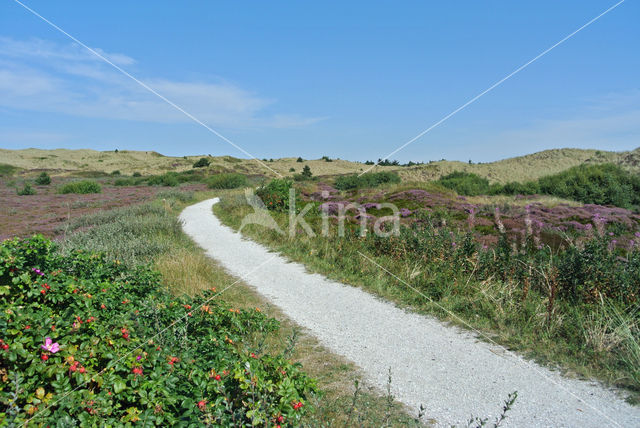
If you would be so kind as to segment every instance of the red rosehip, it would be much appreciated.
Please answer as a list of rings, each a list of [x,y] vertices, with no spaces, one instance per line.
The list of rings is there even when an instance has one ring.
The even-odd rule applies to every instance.
[[[81,373],[85,373],[86,369],[84,367],[80,367],[78,371]]]
[[[2,344],[2,348],[3,350],[7,350],[9,347],[9,345],[5,343],[6,344]]]
[[[220,375],[216,375],[214,379],[218,381],[221,380],[221,376]]]
[[[47,361],[49,359],[48,355],[44,354],[43,355],[42,353],[41,358],[43,361]]]

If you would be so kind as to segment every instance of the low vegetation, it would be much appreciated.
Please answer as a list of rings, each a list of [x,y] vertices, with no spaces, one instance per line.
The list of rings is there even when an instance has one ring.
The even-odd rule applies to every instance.
[[[483,243],[479,231],[490,226],[476,224],[478,211],[483,212],[484,208],[420,190],[405,190],[399,185],[386,196],[378,196],[399,204],[412,203],[411,209],[403,209],[411,216],[400,226],[400,236],[378,237],[371,233],[372,219],[365,238],[360,237],[360,221],[349,216],[344,237],[337,236],[337,218],[330,218],[331,235],[322,237],[321,209],[310,210],[305,218],[317,235],[313,238],[301,232],[293,239],[284,239],[275,231],[252,224],[244,228],[243,233],[332,278],[358,285],[404,305],[483,331],[508,346],[586,376],[595,376],[633,391],[640,391],[640,334],[638,312],[640,285],[640,231],[636,220],[629,220],[632,230],[620,238],[619,224],[597,214],[588,226],[583,225],[582,235],[572,235],[559,231],[549,235],[540,234],[541,225],[535,224],[526,207],[522,231],[510,235],[498,215],[490,230],[499,236],[494,244]],[[252,211],[243,198],[228,196],[214,210],[226,224],[237,228],[244,215]],[[287,230],[288,215],[274,210],[274,216],[283,229]],[[375,200],[364,204],[374,216],[390,214],[377,210]],[[463,216],[458,219],[459,212],[447,213],[447,204],[460,204]],[[359,201],[375,194],[362,189],[351,197]],[[377,264],[398,276],[400,281],[382,271]],[[423,197],[433,198],[433,205],[426,206]],[[339,202],[324,202],[330,206]],[[553,240],[561,236],[560,244]],[[571,207],[561,208],[570,213]]]
[[[490,185],[488,180],[472,173],[457,171],[438,179],[439,184],[456,191],[458,194],[467,196],[504,194],[513,195],[519,194],[524,195],[545,194],[589,204],[610,205],[626,208],[632,208],[640,206],[640,176],[612,164],[598,164],[594,165],[580,165],[557,174],[541,177],[536,181],[522,182],[512,182],[502,185]]]
[[[343,176],[336,178],[334,186],[339,190],[351,190],[361,188],[369,188],[376,187],[383,184],[388,184],[399,183],[401,180],[397,174],[393,172],[376,172],[372,173],[368,173],[361,175],[355,175]]]
[[[19,168],[16,167],[12,165],[1,163],[0,164],[0,177],[9,177],[13,175]]]
[[[233,189],[241,187],[245,187],[249,184],[246,176],[242,174],[236,173],[223,173],[214,175],[207,179],[207,186],[212,189]]]
[[[61,186],[58,190],[59,193],[64,194],[74,193],[77,194],[83,194],[100,193],[102,190],[101,186],[96,181],[86,180],[81,181],[73,181],[65,184]]]

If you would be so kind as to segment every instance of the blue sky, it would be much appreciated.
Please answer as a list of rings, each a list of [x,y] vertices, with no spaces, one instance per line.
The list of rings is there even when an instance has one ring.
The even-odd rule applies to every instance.
[[[126,2],[28,1],[24,3],[257,157],[301,156],[314,159],[324,155],[353,160],[377,159],[384,156],[611,6],[615,1],[583,1],[313,2]],[[393,159],[423,161],[445,159],[488,161],[550,148],[573,147],[626,150],[640,146],[640,2],[629,0],[396,155]],[[0,3],[0,148],[74,148],[155,150],[168,155],[201,154],[246,156],[83,49],[11,0]]]

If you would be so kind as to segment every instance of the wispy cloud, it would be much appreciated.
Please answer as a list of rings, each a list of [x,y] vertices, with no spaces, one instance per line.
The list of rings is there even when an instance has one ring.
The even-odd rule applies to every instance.
[[[62,113],[70,115],[99,118],[171,123],[190,122],[187,117],[115,70],[90,53],[76,45],[61,45],[38,39],[24,41],[0,37],[0,106],[12,109]],[[276,100],[259,96],[220,79],[208,81],[176,81],[154,76],[149,76],[140,80],[209,125],[242,128],[266,127],[285,128],[306,126],[323,119],[290,114],[265,114],[265,108],[274,109]],[[108,53],[96,48],[99,53],[120,66],[131,66],[136,63],[135,59],[120,53]]]
[[[526,152],[555,147],[586,147],[617,150],[621,148],[632,149],[640,146],[640,91],[636,90],[623,93],[613,93],[591,101],[581,110],[565,117],[550,118],[536,121],[525,127],[504,131],[491,136],[491,142],[487,142],[487,146],[506,147],[517,147],[526,148]]]

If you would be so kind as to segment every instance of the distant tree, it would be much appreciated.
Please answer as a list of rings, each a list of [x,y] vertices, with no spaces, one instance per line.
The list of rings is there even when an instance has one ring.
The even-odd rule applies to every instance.
[[[120,150],[116,149],[115,148],[114,153],[118,153],[119,151]]]
[[[291,167],[289,170],[289,172],[295,172],[295,168]]]
[[[48,185],[51,183],[51,179],[49,175],[45,172],[43,172],[35,179],[35,183],[38,185]]]
[[[470,159],[469,158],[468,164],[471,165],[472,164],[472,160]]]
[[[374,162],[369,160],[368,159],[365,163],[365,165],[374,165]]]
[[[327,156],[322,156],[324,157],[320,158],[326,162],[332,162],[332,159]]]
[[[202,157],[204,158],[201,158],[193,164],[193,168],[201,168],[206,167],[210,165],[210,161],[206,158]]]
[[[307,179],[309,179],[312,177],[312,173],[310,167],[307,165],[305,165],[301,173],[301,175]]]
[[[304,158],[298,157],[296,161],[296,162],[301,163],[305,160],[302,159]]]

